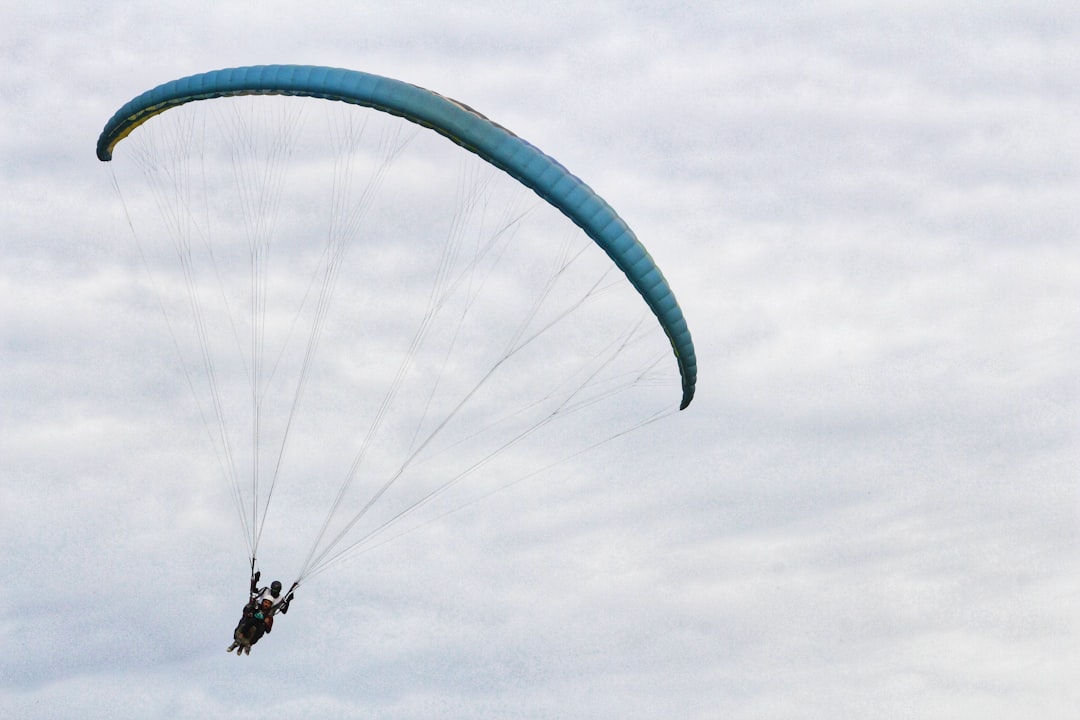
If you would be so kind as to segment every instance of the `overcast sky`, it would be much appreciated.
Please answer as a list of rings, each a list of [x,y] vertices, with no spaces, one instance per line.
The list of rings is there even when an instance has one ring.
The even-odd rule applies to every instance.
[[[0,714],[11,718],[194,718],[269,712],[283,717],[498,718],[1067,718],[1080,703],[1077,431],[1080,255],[1080,12],[1070,2],[834,3],[397,3],[385,11],[354,3],[22,3],[0,0],[0,563],[8,590],[0,599]],[[322,575],[249,658],[223,653],[245,592],[246,570],[234,527],[219,528],[222,486],[203,477],[213,465],[139,270],[108,171],[93,155],[97,134],[116,108],[166,80],[221,67],[282,62],[348,67],[408,81],[465,102],[553,155],[607,199],[637,232],[675,289],[694,335],[701,374],[691,408],[579,461],[568,476],[514,490]]]

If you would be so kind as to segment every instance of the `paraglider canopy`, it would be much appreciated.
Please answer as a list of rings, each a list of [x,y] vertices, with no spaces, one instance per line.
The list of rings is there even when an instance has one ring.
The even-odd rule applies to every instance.
[[[697,376],[696,357],[688,326],[669,284],[631,229],[599,195],[552,158],[532,145],[463,104],[411,84],[358,71],[302,65],[266,65],[217,70],[169,82],[141,94],[118,110],[102,131],[97,144],[98,159],[110,161],[115,146],[144,121],[175,106],[199,100],[231,96],[266,94],[308,96],[357,104],[394,114],[440,133],[516,178],[566,215],[592,238],[626,275],[656,315],[671,342],[682,376],[683,393],[680,408],[685,409],[693,399]]]

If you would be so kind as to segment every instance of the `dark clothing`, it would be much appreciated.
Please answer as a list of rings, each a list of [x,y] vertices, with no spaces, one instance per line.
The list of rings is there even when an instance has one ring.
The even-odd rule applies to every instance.
[[[244,607],[242,617],[236,628],[234,635],[247,641],[249,645],[254,645],[265,633],[269,633],[272,629],[273,621],[272,611],[265,611],[256,601],[252,600]]]

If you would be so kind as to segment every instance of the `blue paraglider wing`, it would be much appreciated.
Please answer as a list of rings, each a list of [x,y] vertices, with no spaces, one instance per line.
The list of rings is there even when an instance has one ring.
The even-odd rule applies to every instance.
[[[680,369],[683,393],[680,408],[685,409],[693,398],[697,376],[695,352],[689,329],[669,284],[634,233],[605,200],[555,160],[516,135],[463,104],[411,84],[357,71],[313,66],[271,65],[216,70],[165,83],[136,97],[121,108],[107,123],[97,143],[97,157],[108,162],[117,144],[144,121],[173,107],[194,101],[228,96],[264,94],[306,96],[351,103],[380,110],[432,129],[511,175],[568,217],[608,254],[646,301],[669,338]]]

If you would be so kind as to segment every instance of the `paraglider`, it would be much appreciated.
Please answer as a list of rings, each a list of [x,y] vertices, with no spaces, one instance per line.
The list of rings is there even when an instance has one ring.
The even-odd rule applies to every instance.
[[[97,142],[98,159],[128,161],[113,177],[220,470],[234,501],[252,570],[250,599],[229,651],[247,652],[287,608],[298,586],[348,556],[371,549],[691,404],[697,380],[696,357],[688,326],[668,282],[628,224],[591,188],[546,153],[464,104],[408,83],[356,71],[310,66],[270,65],[219,70],[167,82],[132,99],[110,118]],[[271,506],[297,508],[287,522],[316,529],[292,586],[258,589],[255,565]],[[526,451],[527,441],[559,449],[555,456]],[[471,482],[472,494],[454,492]]]
[[[242,612],[242,616],[234,632],[233,642],[225,650],[230,653],[235,651],[238,657],[242,654],[250,655],[251,647],[259,641],[264,634],[271,632],[273,624],[273,618],[272,601],[268,598],[250,600],[245,606]]]
[[[251,647],[272,630],[275,614],[286,614],[294,597],[295,586],[287,593],[283,595],[281,581],[275,580],[268,587],[259,588],[258,583],[261,577],[261,571],[255,571],[251,578],[249,599],[242,610],[242,614],[233,634],[233,641],[227,648],[227,652],[236,652],[238,657],[242,654],[250,655]]]

